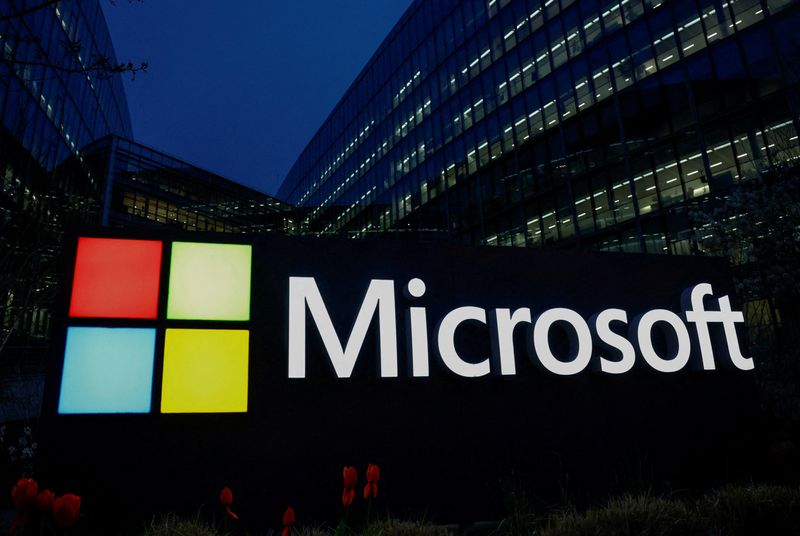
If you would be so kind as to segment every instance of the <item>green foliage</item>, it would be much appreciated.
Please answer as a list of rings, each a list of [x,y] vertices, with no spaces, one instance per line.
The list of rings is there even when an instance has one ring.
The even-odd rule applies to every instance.
[[[21,475],[33,475],[38,446],[32,427],[25,423],[0,424],[0,475],[4,475],[0,481],[4,485],[10,485]]]
[[[612,536],[706,536],[708,532],[694,510],[679,502],[658,497],[625,495],[611,500],[604,508],[592,508],[583,513],[571,511],[553,514],[539,533],[543,536],[593,536],[597,535]]]
[[[800,177],[796,169],[773,168],[769,173],[738,184],[722,196],[712,197],[692,211],[691,216],[703,239],[703,245],[708,253],[729,257],[736,268],[735,275],[739,292],[744,300],[767,298],[792,298],[800,296]]]
[[[800,419],[800,317],[800,200],[800,172],[797,167],[776,166],[761,175],[738,184],[722,194],[711,196],[689,212],[702,241],[702,248],[706,253],[728,257],[733,265],[733,274],[739,296],[745,302],[745,312],[749,311],[748,330],[751,351],[757,354],[757,378],[763,409],[778,419]]]
[[[704,496],[698,504],[700,515],[715,529],[715,533],[724,536],[742,536],[756,534],[800,534],[800,489],[792,487],[757,485],[748,487],[736,486],[727,487],[717,492]]]
[[[153,519],[150,523],[144,530],[141,536],[225,536],[225,534],[219,531],[201,519],[199,515],[193,519],[184,519],[179,517],[174,514],[168,514],[158,519]]]

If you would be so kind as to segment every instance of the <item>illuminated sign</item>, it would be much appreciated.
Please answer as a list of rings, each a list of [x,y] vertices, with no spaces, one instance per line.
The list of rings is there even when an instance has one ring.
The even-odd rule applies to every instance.
[[[763,435],[751,424],[759,408],[752,369],[760,367],[747,351],[745,324],[727,264],[722,258],[588,253],[398,241],[317,239],[309,237],[245,236],[154,230],[91,229],[69,239],[61,322],[57,324],[42,414],[46,473],[69,483],[78,474],[92,474],[95,489],[115,489],[96,510],[118,515],[117,505],[161,504],[188,512],[206,500],[209,487],[228,482],[253,504],[252,520],[265,504],[282,504],[301,496],[309,516],[329,519],[330,496],[308,494],[307,483],[314,480],[321,489],[337,489],[343,465],[377,463],[387,472],[386,503],[416,512],[437,511],[446,519],[495,515],[485,498],[503,496],[492,484],[514,475],[539,485],[542,497],[560,493],[565,474],[577,496],[597,496],[623,475],[650,474],[653,481],[696,490],[737,469],[748,478],[748,464]],[[418,485],[432,474],[449,488]],[[158,473],[167,484],[153,489],[151,475]]]
[[[160,370],[160,413],[231,413],[248,411],[252,245],[198,242],[82,237],[77,244],[58,411],[62,413],[150,413],[155,371]],[[288,309],[277,300],[260,306],[284,312],[288,343],[286,352],[270,347],[272,356],[285,356],[288,379],[306,379],[307,341],[312,330],[320,337],[325,354],[337,378],[350,378],[360,356],[368,354],[363,345],[373,325],[379,343],[375,353],[380,377],[397,378],[405,368],[409,377],[430,377],[432,355],[448,371],[460,377],[516,376],[518,354],[526,352],[536,368],[562,377],[578,374],[590,368],[613,375],[631,372],[639,359],[659,373],[674,373],[686,368],[693,353],[700,356],[695,368],[715,370],[720,359],[728,359],[737,370],[752,370],[753,360],[743,355],[735,325],[743,323],[743,312],[733,310],[729,296],[714,298],[712,285],[702,281],[684,290],[680,313],[660,307],[636,312],[616,307],[597,308],[589,318],[569,307],[536,308],[536,294],[527,298],[531,306],[513,308],[466,305],[455,307],[429,322],[427,308],[419,305],[428,290],[422,278],[411,278],[402,290],[408,309],[399,312],[395,279],[370,279],[354,318],[338,319],[353,326],[344,343],[314,277],[289,275],[277,284],[288,286]],[[480,324],[490,341],[487,354],[465,358],[456,346],[456,333]],[[721,327],[723,345],[712,345],[710,328]],[[407,366],[401,367],[400,349],[401,331],[405,332]],[[516,331],[525,333],[525,352],[521,352],[514,340]],[[158,314],[162,289],[167,294],[162,320]],[[563,341],[561,350],[551,347],[554,331]],[[404,331],[398,326],[398,316],[406,319]],[[161,285],[162,273],[168,274],[166,287]],[[443,299],[462,300],[463,296],[453,295]]]
[[[251,260],[251,245],[191,242],[147,240],[93,237],[81,237],[77,244],[58,407],[60,414],[147,413],[151,411],[157,348],[163,348],[160,406],[161,413],[247,412]],[[162,251],[169,251],[166,311],[163,320],[158,315],[162,289]],[[221,329],[220,323],[230,324]]]

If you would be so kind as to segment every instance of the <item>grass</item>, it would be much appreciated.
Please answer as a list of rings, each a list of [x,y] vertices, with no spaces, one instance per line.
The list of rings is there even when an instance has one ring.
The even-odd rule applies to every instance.
[[[364,533],[370,536],[448,536],[448,532],[442,527],[418,521],[408,521],[392,519],[375,523],[368,526]]]
[[[800,534],[800,489],[781,486],[756,485],[747,487],[737,486],[730,486],[705,496],[699,501],[698,508],[700,516],[705,519],[724,536],[740,536],[756,534]]]
[[[228,536],[225,532],[205,522],[199,515],[190,519],[181,518],[173,514],[169,514],[158,519],[152,520],[144,529],[140,536]],[[364,535],[373,536],[448,536],[448,532],[444,528],[421,522],[391,519],[370,524],[363,532]],[[333,536],[336,531],[324,526],[305,525],[292,532],[292,536]],[[354,536],[358,533],[347,533]]]
[[[158,519],[153,519],[144,529],[141,536],[226,536],[221,532],[213,527],[202,519],[199,514],[195,518],[189,519],[181,518],[174,514],[168,514]]]
[[[573,508],[556,509],[534,515],[532,506],[517,504],[524,495],[518,495],[507,518],[497,524],[492,536],[736,536],[800,534],[800,487],[763,485],[729,486],[692,499],[682,499],[644,494],[619,496],[610,499],[605,503],[580,511]],[[144,536],[228,536],[225,532],[205,522],[199,515],[191,519],[184,519],[174,515],[168,515],[150,522],[140,534]],[[418,521],[388,519],[368,525],[360,530],[347,531],[348,536],[447,536],[451,533],[444,527]],[[293,532],[293,536],[334,536],[334,530],[322,525],[302,525]]]
[[[679,500],[674,498],[642,495],[633,496],[627,495],[612,499],[602,506],[588,509],[582,512],[570,511],[549,514],[540,522],[538,536],[709,536],[739,536],[800,534],[800,488],[783,486],[754,485],[750,486],[730,486],[704,495],[695,500]]]
[[[543,536],[593,536],[597,535],[620,536],[704,536],[709,533],[692,508],[680,502],[658,497],[625,495],[611,500],[603,507],[589,509],[584,512],[563,512],[549,515],[540,533]]]

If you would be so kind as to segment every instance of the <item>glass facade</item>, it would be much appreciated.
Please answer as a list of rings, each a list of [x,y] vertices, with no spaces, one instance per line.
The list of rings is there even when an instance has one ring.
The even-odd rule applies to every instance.
[[[292,235],[296,219],[293,207],[264,194],[169,156],[161,152],[121,137],[112,136],[103,139],[85,149],[86,158],[95,174],[101,178],[104,186],[100,222],[104,225],[127,227],[169,226],[185,230],[242,233],[278,232]]]
[[[92,140],[114,133],[131,136],[131,121],[120,74],[95,67],[104,61],[109,67],[117,63],[107,26],[98,0],[46,2],[27,2],[23,0],[0,0],[0,321],[2,350],[20,356],[49,336],[50,310],[57,291],[57,275],[61,272],[63,232],[72,225],[96,221],[102,189],[97,176],[92,173],[81,151]],[[21,358],[17,362],[26,367],[36,360]]]
[[[800,44],[796,37],[800,21],[798,2],[791,0],[464,0],[416,0],[407,11],[300,156],[278,191],[278,197],[307,209],[300,227],[311,234],[364,237],[376,234],[477,244],[685,254],[702,248],[702,233],[692,227],[686,206],[748,178],[770,166],[800,158],[798,134]]]
[[[0,397],[0,422],[34,415],[38,412],[51,328],[51,320],[64,272],[64,234],[72,227],[84,224],[134,227],[171,226],[187,230],[227,232],[292,232],[296,219],[293,208],[270,197],[128,140],[132,137],[130,115],[109,32],[98,0],[70,0],[50,1],[0,0],[0,229],[0,392],[17,394]]]

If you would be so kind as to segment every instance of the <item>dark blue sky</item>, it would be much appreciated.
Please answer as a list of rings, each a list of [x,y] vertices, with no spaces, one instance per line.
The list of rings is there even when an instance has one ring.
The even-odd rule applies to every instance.
[[[125,82],[136,140],[269,194],[274,192],[299,154],[412,0],[239,0],[232,2],[216,0],[149,0],[133,2],[102,2],[119,60],[149,61],[149,71]]]

